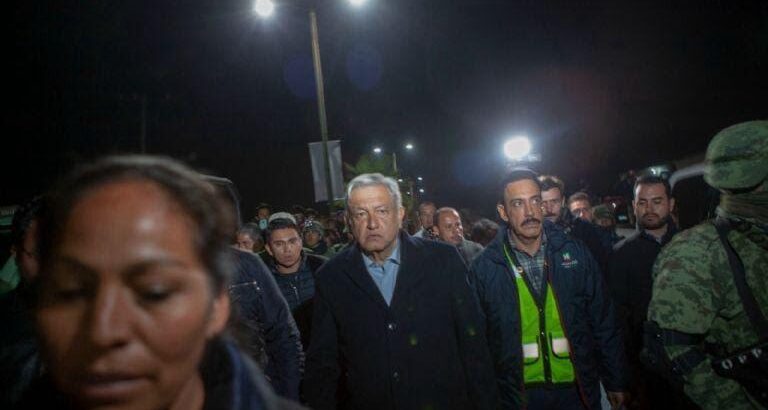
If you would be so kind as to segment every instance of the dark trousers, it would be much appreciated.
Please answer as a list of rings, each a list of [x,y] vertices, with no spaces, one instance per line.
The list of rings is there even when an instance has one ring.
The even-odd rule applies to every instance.
[[[557,388],[548,389],[544,388],[534,388],[526,389],[526,394],[528,401],[527,410],[584,410],[584,406],[576,386]]]

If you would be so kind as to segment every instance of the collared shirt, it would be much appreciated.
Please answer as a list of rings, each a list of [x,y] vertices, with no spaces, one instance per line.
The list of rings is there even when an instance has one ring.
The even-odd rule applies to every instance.
[[[540,297],[545,277],[545,273],[544,268],[547,242],[546,235],[542,228],[542,234],[541,245],[538,251],[532,256],[517,247],[510,232],[508,235],[510,245],[514,253],[515,259],[520,265],[532,286],[535,293]]]
[[[390,305],[394,292],[400,264],[400,243],[398,238],[391,255],[385,260],[383,264],[379,264],[367,256],[363,252],[362,255],[364,264],[368,272],[381,293],[387,304]]]

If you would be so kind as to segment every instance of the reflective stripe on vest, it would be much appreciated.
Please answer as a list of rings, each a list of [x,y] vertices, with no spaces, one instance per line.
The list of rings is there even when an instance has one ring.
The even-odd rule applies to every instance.
[[[526,385],[542,384],[570,383],[575,381],[574,367],[571,361],[569,345],[564,332],[552,287],[545,281],[546,296],[541,307],[529,288],[528,282],[523,277],[524,273],[523,269],[517,267],[506,246],[504,246],[505,254],[511,269],[515,276],[519,299],[522,334],[524,373],[524,381]]]

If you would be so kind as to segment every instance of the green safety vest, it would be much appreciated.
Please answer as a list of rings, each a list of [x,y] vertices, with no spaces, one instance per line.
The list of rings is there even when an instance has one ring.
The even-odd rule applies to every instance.
[[[571,360],[569,343],[564,332],[559,312],[552,288],[545,279],[545,297],[543,301],[537,299],[531,291],[530,284],[525,278],[523,268],[516,265],[506,245],[504,245],[505,255],[515,276],[518,291],[522,329],[522,338],[524,373],[524,382],[526,386],[565,383],[572,383],[575,379],[575,373],[573,364]]]

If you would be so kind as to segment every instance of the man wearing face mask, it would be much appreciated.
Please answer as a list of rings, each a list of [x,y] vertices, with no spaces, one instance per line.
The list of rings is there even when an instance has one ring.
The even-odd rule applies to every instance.
[[[639,356],[642,345],[643,324],[646,317],[653,284],[651,273],[654,261],[664,245],[670,241],[677,230],[670,216],[676,202],[671,196],[671,189],[667,181],[657,176],[646,176],[638,179],[635,184],[633,206],[638,226],[637,231],[626,239],[616,244],[610,260],[607,278],[610,285],[620,322],[626,331],[625,340],[628,359],[633,371],[635,384],[632,396],[637,398],[640,408],[661,408],[670,403],[671,389],[667,383],[647,373],[639,361]],[[675,408],[680,408],[685,400],[677,400]]]
[[[260,203],[257,207],[257,214],[255,218],[254,217],[254,222],[258,224],[259,229],[266,230],[268,225],[268,220],[271,214],[271,210],[268,204],[264,203]]]
[[[653,269],[653,296],[650,302],[643,357],[666,376],[683,387],[686,394],[703,409],[768,409],[768,353],[768,322],[765,318],[768,307],[768,121],[751,121],[726,128],[714,136],[707,149],[704,174],[705,182],[722,192],[716,219],[702,223],[675,236],[659,255]]]

